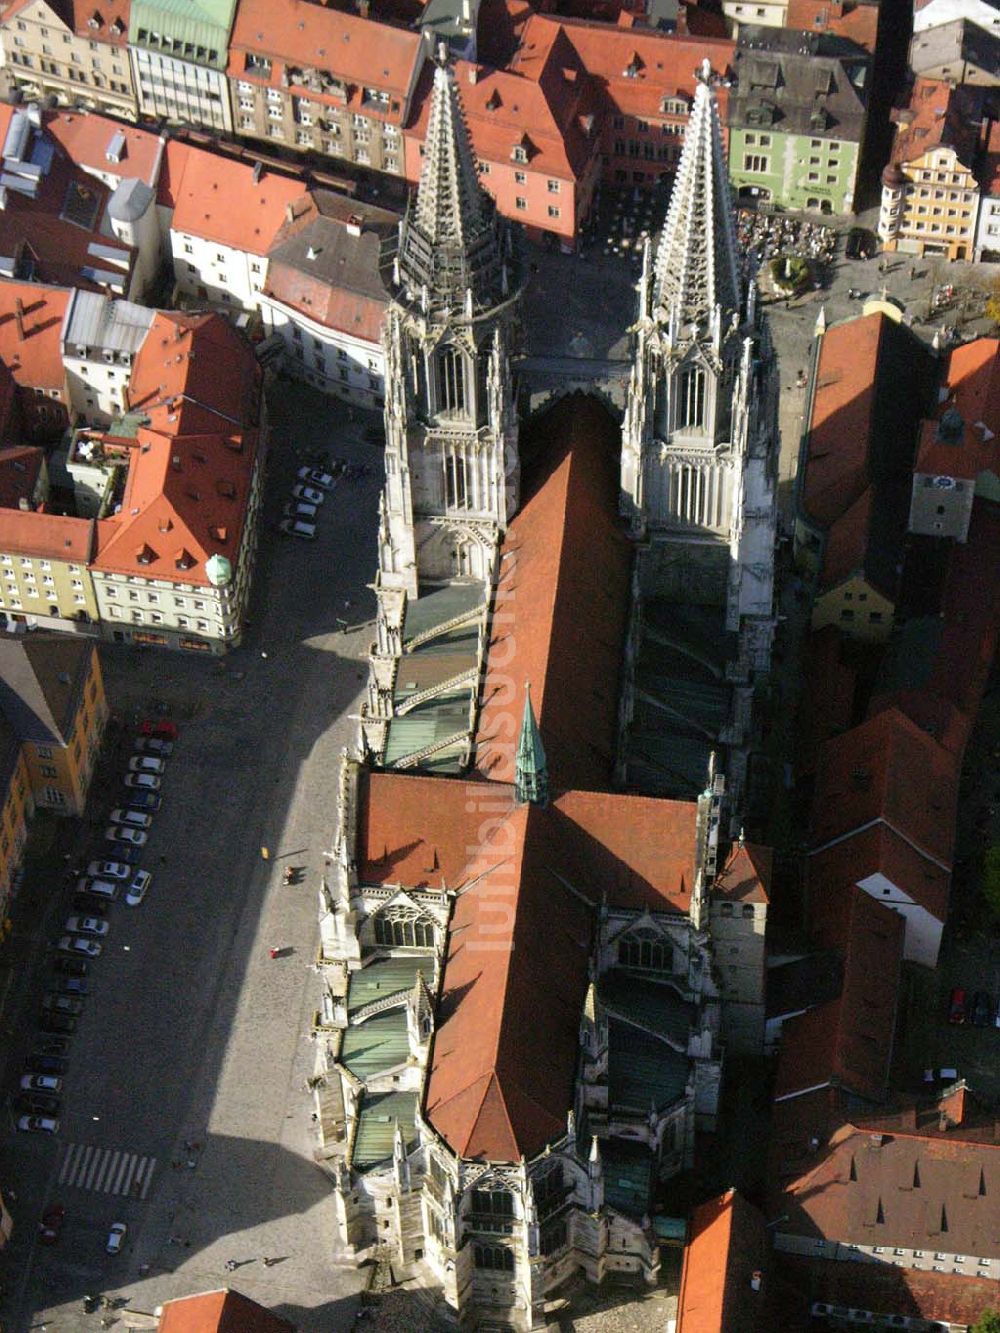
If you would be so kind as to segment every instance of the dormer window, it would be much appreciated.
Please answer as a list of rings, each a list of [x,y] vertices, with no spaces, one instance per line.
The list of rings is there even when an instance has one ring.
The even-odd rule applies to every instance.
[[[183,548],[176,553],[174,561],[175,568],[179,571],[186,571],[193,567],[195,563],[194,558]]]
[[[513,147],[511,155],[512,161],[520,163],[527,163],[528,159],[528,155],[526,147],[522,144],[518,144]]]
[[[245,58],[245,71],[268,77],[270,76],[272,69],[271,61],[267,58],[250,53],[246,53]]]

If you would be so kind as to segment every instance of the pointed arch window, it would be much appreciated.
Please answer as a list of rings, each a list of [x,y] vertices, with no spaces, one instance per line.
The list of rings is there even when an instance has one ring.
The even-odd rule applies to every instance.
[[[701,429],[705,424],[706,371],[701,365],[690,365],[682,371],[679,382],[678,423],[679,429]]]
[[[645,970],[664,971],[672,971],[672,948],[669,942],[651,930],[641,930],[632,932],[618,943],[618,961],[621,966]]]
[[[461,349],[453,345],[448,345],[440,349],[437,355],[437,404],[438,412],[443,415],[465,415],[468,410],[468,390],[466,380],[466,370],[465,357]]]
[[[433,948],[435,944],[435,933],[433,924],[413,910],[401,907],[389,907],[374,918],[374,935],[377,944],[388,947],[416,947]]]

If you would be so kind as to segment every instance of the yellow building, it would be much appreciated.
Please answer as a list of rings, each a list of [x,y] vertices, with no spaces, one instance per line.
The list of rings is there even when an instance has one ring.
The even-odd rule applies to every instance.
[[[898,124],[891,159],[883,173],[878,232],[885,250],[920,256],[944,256],[948,261],[973,259],[981,188],[970,166],[977,151],[976,125],[980,118],[971,102],[979,91],[965,86],[953,87],[942,81],[917,78],[908,107],[897,114]]]
[[[91,642],[52,633],[0,636],[0,710],[21,742],[29,789],[35,806],[74,816],[82,813],[108,713],[108,708],[97,650]]]
[[[8,906],[17,872],[20,867],[27,834],[28,818],[34,809],[25,752],[13,728],[7,720],[0,715],[0,940],[8,933]]]
[[[73,629],[76,625],[96,622],[99,613],[89,564],[95,545],[95,524],[93,519],[44,514],[30,510],[4,509],[0,546],[0,608],[10,620],[46,628]]]

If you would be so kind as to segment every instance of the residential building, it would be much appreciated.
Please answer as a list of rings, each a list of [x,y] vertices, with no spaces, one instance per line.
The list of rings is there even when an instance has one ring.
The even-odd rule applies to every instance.
[[[798,567],[817,578],[812,620],[814,630],[834,624],[846,635],[867,641],[886,641],[893,625],[919,420],[933,408],[936,371],[934,355],[905,325],[880,309],[851,321],[817,329],[796,486],[794,553]]]
[[[128,43],[140,113],[147,119],[163,118],[232,133],[233,123],[226,72],[227,58],[236,0],[132,0],[128,29]]]
[[[918,78],[914,83],[907,106],[894,114],[897,126],[889,163],[883,171],[878,233],[886,251],[919,256],[941,256],[950,261],[969,259],[974,253],[980,189],[974,170],[982,111],[982,92],[970,86],[954,86],[942,81]]]
[[[729,94],[729,174],[740,196],[783,207],[837,214],[853,212],[859,167],[864,143],[872,63],[870,52],[846,39],[824,33],[804,33],[775,28],[744,27],[734,57],[735,86]]]
[[[980,204],[976,232],[974,259],[978,262],[996,262],[1000,255],[1000,121],[989,121],[986,142],[978,162],[978,178],[980,185]]]
[[[940,23],[915,31],[909,47],[909,65],[915,76],[952,83],[994,87],[1000,84],[1000,28],[985,28],[966,18],[957,18],[948,22]]]
[[[28,780],[34,806],[69,815],[82,815],[109,710],[96,645],[62,635],[37,633],[32,635],[0,634],[0,710],[23,746]]]
[[[757,1333],[763,1326],[777,1326],[776,1312],[771,1301],[767,1271],[771,1244],[762,1214],[737,1191],[733,1189],[694,1208],[688,1241],[685,1249],[677,1312],[676,1333]]]
[[[708,898],[709,930],[716,947],[719,991],[725,1002],[723,1009],[723,1032],[729,1051],[759,1055],[764,1042],[766,964],[765,953],[765,936],[772,869],[772,850],[741,841],[735,843],[727,861],[719,871]]]
[[[238,1292],[227,1288],[164,1301],[159,1310],[156,1333],[227,1333],[237,1330],[241,1333],[295,1333],[294,1327],[290,1322]]]
[[[323,391],[360,406],[382,409],[384,388],[384,358],[380,335],[389,300],[381,275],[383,261],[398,233],[398,215],[326,190],[313,190],[302,204],[293,205],[294,218],[283,223],[268,254],[266,282],[257,299],[265,327],[281,335],[286,346],[285,368]]]
[[[1000,31],[1000,11],[988,0],[913,0],[913,32],[918,33],[938,25],[961,19],[969,20],[987,31]]]
[[[641,623],[635,626],[624,712],[629,732],[620,756],[619,776],[630,782],[639,775],[631,756],[694,782],[712,753],[725,771],[731,807],[741,807],[751,725],[753,682],[769,670],[774,625],[773,600],[775,509],[775,388],[772,356],[766,329],[758,319],[753,286],[745,292],[740,268],[712,74],[705,61],[665,224],[654,259],[646,242],[621,450],[621,506],[632,533],[643,542],[637,571],[643,594]],[[716,674],[672,645],[700,637],[727,666]],[[684,724],[665,742],[674,752],[669,762],[658,759],[666,712]],[[663,623],[674,625],[678,636],[663,643]],[[691,794],[689,789],[667,787],[663,794]]]
[[[96,548],[91,561],[98,612],[105,636],[115,642],[132,642],[219,654],[240,643],[255,554],[267,429],[261,373],[251,348],[231,324],[216,315],[187,316],[159,311],[136,357],[129,386],[130,414],[111,423],[106,432],[79,432],[74,438],[69,463],[97,461],[115,474],[111,494],[116,503],[96,522]]]
[[[0,937],[5,938],[10,930],[9,907],[18,879],[28,832],[28,822],[34,808],[26,751],[12,725],[0,713]],[[0,1212],[0,1230],[4,1224],[3,1216]]]
[[[128,411],[128,385],[135,359],[153,323],[155,311],[126,301],[116,301],[98,293],[75,290],[70,293],[60,335],[60,346],[71,409],[75,417],[82,417],[89,425],[105,425]]]
[[[228,73],[237,134],[274,141],[291,148],[316,151],[394,175],[403,175],[402,130],[409,120],[415,90],[428,48],[420,33],[320,4],[300,4],[295,0],[242,0],[237,9],[229,50]]]
[[[63,104],[87,108],[132,120],[137,117],[137,102],[128,49],[129,0],[11,0],[0,16],[0,58],[15,84],[29,98],[53,97]]]
[[[0,610],[8,622],[32,628],[45,628],[87,633],[97,621],[99,613],[89,566],[95,547],[94,525],[91,519],[9,508],[0,514]]]
[[[947,916],[954,845],[959,763],[953,753],[896,708],[888,708],[822,745],[817,771],[807,869],[811,911],[843,900],[854,884],[905,919],[904,958],[933,968],[936,964],[942,931]]]
[[[908,527],[909,532],[934,537],[948,537],[963,543],[968,535],[975,497],[1000,501],[1000,341],[994,338],[982,338],[955,348],[949,355],[941,392],[944,401],[938,415],[923,422],[914,470]]]
[[[827,33],[847,40],[875,55],[878,36],[880,7],[876,0],[789,0],[786,11],[784,27],[802,32]]]
[[[733,38],[737,39],[747,25],[764,26],[780,29],[787,27],[787,17],[789,6],[789,0],[764,0],[763,4],[754,3],[753,0],[723,0],[722,8]]]
[[[266,276],[268,252],[294,204],[303,198],[304,188],[301,178],[210,153],[178,141],[167,145],[166,160],[173,211],[169,226],[169,240],[178,292],[196,303],[251,310],[258,308]]]
[[[0,281],[0,360],[14,380],[23,437],[33,443],[53,443],[61,438],[69,422],[71,403],[66,374],[62,359],[61,332],[70,298],[69,290],[30,282]]]

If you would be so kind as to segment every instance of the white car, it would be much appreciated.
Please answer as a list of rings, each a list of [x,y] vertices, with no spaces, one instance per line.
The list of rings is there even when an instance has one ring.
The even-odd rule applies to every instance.
[[[319,510],[317,505],[304,502],[297,501],[285,504],[284,513],[287,518],[297,519],[316,520]]]
[[[58,941],[57,946],[58,952],[91,958],[97,958],[102,952],[102,944],[96,940],[70,935],[64,935]]]
[[[127,1224],[123,1222],[115,1222],[111,1225],[106,1245],[106,1251],[110,1256],[119,1254],[123,1246],[128,1229]]]
[[[297,478],[299,482],[326,490],[331,490],[336,482],[332,475],[321,470],[307,467],[300,467],[297,473]]]
[[[135,773],[145,773],[157,775],[162,775],[165,771],[166,766],[163,760],[154,756],[144,755],[135,755],[129,760],[128,767],[129,771]]]
[[[117,898],[120,886],[117,882],[88,877],[82,877],[77,881],[76,888],[77,892],[90,894],[103,899],[113,900]]]
[[[316,535],[316,524],[299,520],[285,519],[279,525],[281,532],[305,540],[314,540]]]
[[[319,506],[325,500],[325,495],[323,491],[316,488],[300,484],[298,484],[292,487],[292,494],[295,499],[302,500],[314,505]]]
[[[150,814],[129,808],[119,808],[112,809],[109,818],[113,823],[132,826],[138,828],[147,829],[151,827],[153,820]]]
[[[137,870],[134,875],[126,891],[125,901],[127,906],[137,906],[142,902],[151,883],[152,877],[151,872],[144,870]]]
[[[20,1081],[20,1090],[57,1094],[62,1093],[63,1081],[60,1077],[37,1074],[25,1074]]]
[[[59,1120],[55,1118],[35,1115],[22,1115],[17,1122],[17,1127],[19,1131],[40,1132],[54,1134],[59,1132]]]
[[[107,921],[97,917],[73,915],[67,918],[64,924],[64,929],[75,934],[102,937],[107,935],[109,931],[109,925]]]
[[[127,880],[131,873],[131,867],[121,862],[115,861],[102,861],[96,860],[90,862],[87,867],[86,874],[97,879],[114,880]]]
[[[152,773],[144,771],[140,772],[129,772],[123,777],[124,785],[128,788],[155,791],[159,790],[161,786],[161,778]]]
[[[145,738],[141,737],[135,740],[134,749],[136,753],[144,753],[156,755],[164,758],[172,754],[173,742],[157,737]]]
[[[109,825],[105,831],[105,839],[110,842],[127,843],[139,847],[144,846],[148,839],[148,834],[140,829],[118,825]]]

